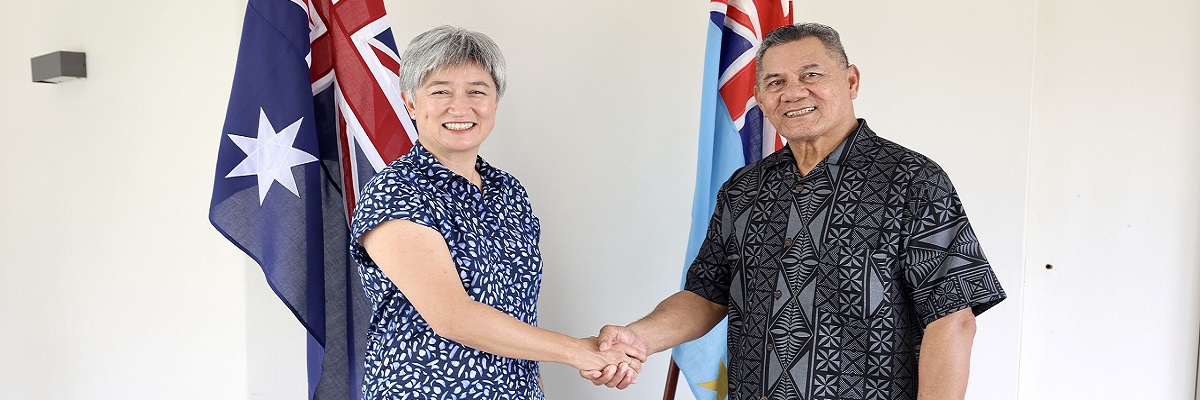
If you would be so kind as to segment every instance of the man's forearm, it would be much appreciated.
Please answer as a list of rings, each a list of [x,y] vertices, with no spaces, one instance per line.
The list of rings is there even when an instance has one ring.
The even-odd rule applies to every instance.
[[[602,328],[598,337],[600,350],[606,350],[610,344],[619,342],[644,351],[645,356],[671,348],[681,343],[698,338],[710,330],[726,315],[727,307],[719,305],[689,291],[681,291],[662,301],[649,315],[627,326],[608,325]],[[581,376],[592,381],[596,385],[602,385],[623,389],[636,381],[636,374],[630,373],[625,365],[614,366],[610,365],[597,373],[593,371],[581,371]]]
[[[660,352],[671,348],[679,344],[701,337],[726,316],[727,307],[712,302],[690,291],[681,291],[663,300],[649,315],[627,326],[646,343],[648,354]]]
[[[974,315],[971,309],[967,308],[936,320],[927,327],[923,338],[919,357],[918,376],[918,400],[962,400],[965,395],[969,375],[970,357],[976,327]]]

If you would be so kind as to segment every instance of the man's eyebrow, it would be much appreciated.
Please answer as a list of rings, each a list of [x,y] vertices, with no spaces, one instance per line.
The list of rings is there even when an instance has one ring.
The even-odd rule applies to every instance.
[[[820,63],[810,63],[802,66],[797,69],[797,71],[806,71],[814,69],[823,69]],[[784,74],[776,72],[771,73],[766,73],[762,76],[761,81],[765,81],[782,76]]]

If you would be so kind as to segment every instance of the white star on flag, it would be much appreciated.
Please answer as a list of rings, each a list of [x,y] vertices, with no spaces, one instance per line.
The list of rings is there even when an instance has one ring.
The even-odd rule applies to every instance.
[[[225,178],[256,175],[258,179],[258,191],[261,205],[273,182],[278,182],[296,196],[300,197],[291,167],[317,161],[316,157],[306,152],[292,147],[303,119],[302,117],[279,132],[274,130],[266,115],[264,110],[260,108],[260,114],[257,138],[228,134],[230,138],[247,156]]]

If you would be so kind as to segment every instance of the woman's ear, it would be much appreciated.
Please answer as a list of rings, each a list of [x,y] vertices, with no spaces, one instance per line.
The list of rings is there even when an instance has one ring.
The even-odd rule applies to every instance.
[[[401,92],[401,97],[405,107],[410,117],[415,113],[415,106],[412,100],[409,95],[405,92]]]

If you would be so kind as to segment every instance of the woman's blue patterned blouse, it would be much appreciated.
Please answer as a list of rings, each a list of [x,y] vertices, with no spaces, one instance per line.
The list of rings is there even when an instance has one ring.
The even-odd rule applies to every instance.
[[[365,359],[363,399],[542,399],[537,362],[507,358],[470,348],[436,334],[408,300],[374,262],[357,241],[363,234],[383,222],[393,219],[408,220],[436,230],[444,237],[464,288],[472,299],[495,308],[529,324],[536,325],[536,301],[540,290],[542,262],[538,247],[540,228],[523,187],[514,177],[477,158],[476,167],[483,179],[482,191],[438,162],[433,155],[417,143],[408,154],[394,161],[366,184],[353,217],[351,253],[357,262],[364,289],[373,306]]]

